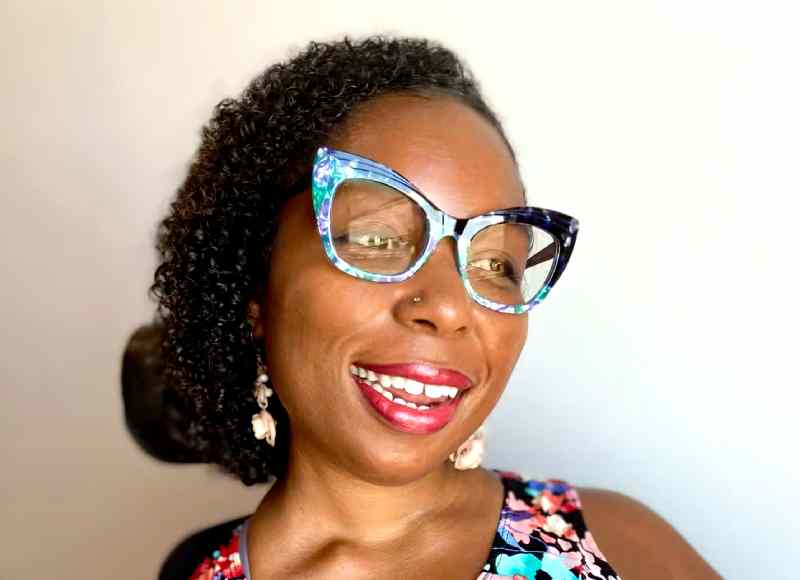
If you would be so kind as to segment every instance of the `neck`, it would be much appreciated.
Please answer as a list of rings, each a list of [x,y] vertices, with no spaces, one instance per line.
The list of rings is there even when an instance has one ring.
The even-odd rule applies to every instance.
[[[470,497],[470,490],[472,478],[484,476],[477,469],[473,472],[458,472],[448,463],[413,481],[395,484],[378,483],[364,478],[311,453],[291,452],[286,475],[272,487],[253,517],[261,525],[276,524],[289,535],[295,532],[302,534],[304,529],[313,528],[313,537],[322,542],[334,540],[358,544],[391,542],[413,533],[423,525],[436,522]]]

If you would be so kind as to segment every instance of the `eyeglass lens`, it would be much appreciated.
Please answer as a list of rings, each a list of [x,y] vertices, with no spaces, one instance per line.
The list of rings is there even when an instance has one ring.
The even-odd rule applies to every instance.
[[[337,255],[348,264],[365,272],[382,275],[396,275],[408,270],[417,260],[426,247],[429,231],[425,212],[415,201],[400,191],[374,181],[351,179],[340,184],[336,191],[331,209],[331,231]],[[508,222],[492,225],[479,231],[470,241],[466,271],[468,279],[474,291],[486,299],[505,305],[525,304],[533,298],[549,280],[557,255],[557,245],[552,235],[532,225]]]

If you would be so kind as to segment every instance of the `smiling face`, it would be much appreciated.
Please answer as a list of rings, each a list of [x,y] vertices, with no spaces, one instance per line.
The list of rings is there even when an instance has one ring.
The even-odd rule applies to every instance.
[[[467,295],[456,266],[455,245],[451,237],[443,240],[425,265],[411,278],[401,283],[381,284],[357,279],[336,269],[326,257],[316,227],[309,191],[290,199],[282,211],[265,294],[256,298],[256,335],[263,337],[271,380],[291,419],[291,457],[316,462],[330,462],[365,479],[385,483],[411,481],[435,469],[486,419],[505,387],[527,336],[527,316],[496,313],[476,303]],[[359,107],[327,145],[366,157],[395,169],[417,186],[434,204],[452,216],[469,217],[497,209],[524,205],[524,195],[516,166],[502,137],[479,113],[449,97],[382,96]],[[382,380],[381,374],[402,380],[383,381],[382,390],[427,410],[392,402],[374,386]],[[401,378],[455,387],[459,393],[445,387],[429,389]],[[360,369],[376,373],[358,381],[352,374]]]

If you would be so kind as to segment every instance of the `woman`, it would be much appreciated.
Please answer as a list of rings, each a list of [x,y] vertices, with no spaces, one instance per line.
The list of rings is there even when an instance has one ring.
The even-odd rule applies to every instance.
[[[542,300],[566,267],[577,235],[577,221],[561,213],[528,207],[512,148],[469,73],[450,51],[425,41],[375,38],[313,45],[287,63],[274,66],[254,80],[239,99],[222,101],[203,133],[202,145],[160,231],[161,261],[153,288],[166,329],[165,354],[170,385],[193,406],[192,439],[194,449],[205,461],[218,463],[248,484],[276,480],[253,515],[195,534],[173,551],[162,569],[162,578],[510,578],[710,578],[714,573],[663,520],[632,500],[610,492],[581,491],[557,480],[538,481],[477,468],[482,446],[480,427],[502,394],[525,341],[529,310]]]

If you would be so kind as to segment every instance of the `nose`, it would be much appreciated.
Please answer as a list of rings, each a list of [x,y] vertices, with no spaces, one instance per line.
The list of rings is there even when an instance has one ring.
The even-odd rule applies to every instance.
[[[465,335],[472,326],[475,304],[467,293],[458,270],[455,251],[455,241],[451,238],[445,238],[440,241],[428,260],[411,278],[401,283],[405,290],[395,306],[395,316],[400,322],[416,331],[426,332],[444,337]],[[423,299],[417,303],[412,301],[415,296]]]

